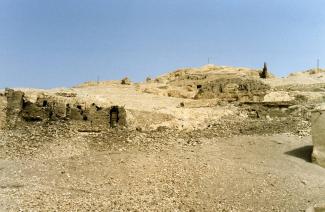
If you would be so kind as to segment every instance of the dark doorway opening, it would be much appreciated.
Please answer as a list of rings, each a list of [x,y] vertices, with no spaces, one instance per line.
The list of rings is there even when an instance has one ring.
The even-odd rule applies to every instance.
[[[48,106],[48,102],[45,100],[44,100],[42,105],[43,107],[47,107]]]
[[[119,119],[119,113],[118,108],[117,106],[113,106],[110,111],[110,127],[114,128],[117,127]]]

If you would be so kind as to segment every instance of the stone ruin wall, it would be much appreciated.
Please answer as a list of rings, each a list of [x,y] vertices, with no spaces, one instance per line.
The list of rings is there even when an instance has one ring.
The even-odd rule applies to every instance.
[[[35,101],[31,101],[27,99],[22,91],[16,91],[9,89],[7,89],[3,99],[5,99],[7,103],[7,108],[1,116],[5,116],[3,124],[7,129],[13,129],[18,128],[27,124],[61,121],[68,123],[71,128],[75,128],[79,131],[98,131],[118,127],[127,127],[126,116],[126,112],[124,108],[119,106],[101,107],[94,103],[88,104],[84,103],[80,103],[74,98],[65,97],[59,96],[39,95]]]
[[[313,145],[312,161],[317,164],[325,168],[325,110],[316,110],[312,112],[312,137]]]
[[[202,85],[198,85],[198,92],[194,99],[209,99],[218,98],[230,102],[238,101],[241,102],[259,102],[263,101],[264,97],[270,89],[270,86],[257,79],[239,78],[225,78],[221,79],[215,80]]]
[[[295,101],[285,101],[265,102],[264,99],[265,95],[269,93],[272,88],[258,79],[246,78],[239,78],[235,77],[233,78],[224,78],[215,80],[199,86],[197,96],[196,94],[195,99],[205,100],[209,100],[216,99],[219,101],[232,102],[238,103],[241,108],[247,112],[248,117],[253,118],[278,118],[285,119],[289,117],[297,117],[301,118],[305,120],[309,120],[311,115],[308,108],[301,106]]]
[[[6,123],[6,113],[7,101],[5,96],[4,93],[0,93],[0,130],[4,128]]]

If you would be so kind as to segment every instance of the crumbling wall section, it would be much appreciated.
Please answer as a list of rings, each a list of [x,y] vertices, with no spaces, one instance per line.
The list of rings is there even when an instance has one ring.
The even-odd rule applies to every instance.
[[[7,100],[4,93],[0,93],[0,129],[1,129],[5,128],[6,124],[6,114]]]
[[[312,112],[312,137],[313,145],[312,161],[317,164],[325,168],[325,110],[316,110]]]
[[[229,102],[238,101],[243,102],[247,102],[251,101],[256,102],[263,101],[264,97],[270,89],[270,86],[257,79],[241,78],[224,78],[216,80],[201,85],[195,98],[196,99],[209,99],[218,98]]]
[[[53,97],[55,96],[44,95],[45,94],[38,96],[37,101],[36,99],[35,105],[40,108],[44,108],[46,112],[45,113],[47,117],[48,118],[52,120],[64,119],[67,115],[67,105],[69,105],[69,98],[66,98],[58,96]]]
[[[11,128],[15,128],[20,121],[20,117],[24,102],[23,100],[24,94],[22,91],[15,91],[11,89],[6,89],[5,91],[5,95],[7,99],[6,116],[6,125],[9,129]]]
[[[94,103],[89,106],[88,106],[84,104],[79,104],[73,105],[69,108],[70,112],[67,113],[67,117],[79,131],[94,131],[108,128],[110,127],[109,118],[109,108],[102,108]]]
[[[72,125],[80,131],[97,131],[109,128],[122,127],[127,127],[126,116],[126,112],[124,107],[117,106],[105,107],[101,107],[93,103],[89,106],[84,106],[78,105],[70,108],[70,113],[67,114],[67,118],[71,121]],[[112,108],[117,111],[115,120],[114,124],[111,123],[112,119],[111,114]]]

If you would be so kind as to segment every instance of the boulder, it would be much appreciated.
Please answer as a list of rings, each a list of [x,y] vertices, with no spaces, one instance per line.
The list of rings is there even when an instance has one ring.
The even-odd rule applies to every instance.
[[[128,79],[130,78],[126,77],[121,80],[121,84],[126,85],[130,85],[133,83]]]

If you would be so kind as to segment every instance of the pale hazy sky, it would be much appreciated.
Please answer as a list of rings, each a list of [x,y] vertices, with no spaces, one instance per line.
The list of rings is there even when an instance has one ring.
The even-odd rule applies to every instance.
[[[281,77],[292,71],[304,70],[315,66],[317,58],[325,65],[325,0],[177,0],[9,0],[0,0],[0,87],[38,87],[43,88],[69,86],[85,81],[94,80],[99,76],[101,80],[118,79],[127,76],[136,81],[144,80],[146,76],[153,76],[182,67],[206,65],[209,56],[213,64],[261,68],[264,61],[268,62],[270,71]]]

